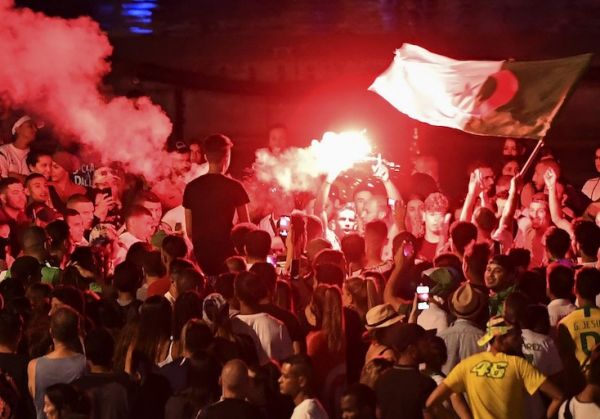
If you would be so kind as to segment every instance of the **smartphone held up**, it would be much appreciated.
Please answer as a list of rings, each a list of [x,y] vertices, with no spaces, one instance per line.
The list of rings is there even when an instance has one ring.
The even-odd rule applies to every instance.
[[[417,297],[418,301],[417,305],[417,309],[422,310],[428,309],[429,307],[429,294],[430,290],[428,286],[420,285],[416,288],[417,293]]]

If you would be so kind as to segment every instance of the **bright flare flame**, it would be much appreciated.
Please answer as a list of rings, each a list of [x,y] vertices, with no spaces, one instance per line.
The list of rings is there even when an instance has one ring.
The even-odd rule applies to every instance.
[[[365,131],[346,131],[341,133],[329,132],[324,133],[321,141],[313,140],[310,147],[311,152],[315,156],[317,163],[317,168],[320,173],[339,173],[349,169],[356,163],[364,159],[371,153],[372,149]]]
[[[364,131],[347,131],[342,133],[326,132],[321,140],[313,140],[310,146],[306,148],[289,148],[279,155],[274,155],[265,149],[258,150],[256,156],[255,170],[259,180],[265,182],[275,182],[288,192],[315,190],[318,186],[320,175],[332,173],[338,174],[343,171],[350,169],[354,164],[363,160],[371,153],[371,146]]]

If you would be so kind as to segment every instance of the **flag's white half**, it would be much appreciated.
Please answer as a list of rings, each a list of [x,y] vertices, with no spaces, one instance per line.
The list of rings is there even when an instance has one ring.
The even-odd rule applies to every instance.
[[[475,100],[483,84],[489,76],[499,71],[505,61],[460,61],[432,53],[425,49],[411,44],[405,44],[396,51],[392,65],[376,79],[369,89],[379,94],[400,111],[417,120],[434,125],[452,127],[462,130],[474,114]]]

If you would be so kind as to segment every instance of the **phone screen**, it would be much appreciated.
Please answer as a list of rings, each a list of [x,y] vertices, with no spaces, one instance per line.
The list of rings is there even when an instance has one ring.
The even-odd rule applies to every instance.
[[[418,301],[417,308],[421,310],[428,309],[429,307],[428,301],[429,299],[429,288],[430,287],[421,285],[417,287]]]
[[[282,237],[287,237],[290,227],[291,221],[289,216],[281,216],[279,220],[279,235]]]
[[[403,255],[406,257],[410,257],[412,256],[414,252],[414,248],[411,242],[406,242],[405,247],[404,245]]]

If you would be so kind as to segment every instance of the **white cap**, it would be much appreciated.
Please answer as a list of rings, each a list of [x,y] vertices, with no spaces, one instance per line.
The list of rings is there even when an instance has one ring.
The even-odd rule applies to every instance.
[[[28,115],[24,115],[16,121],[13,125],[11,131],[13,136],[14,135],[16,134],[16,130],[23,124],[26,122],[30,121],[33,119]]]

